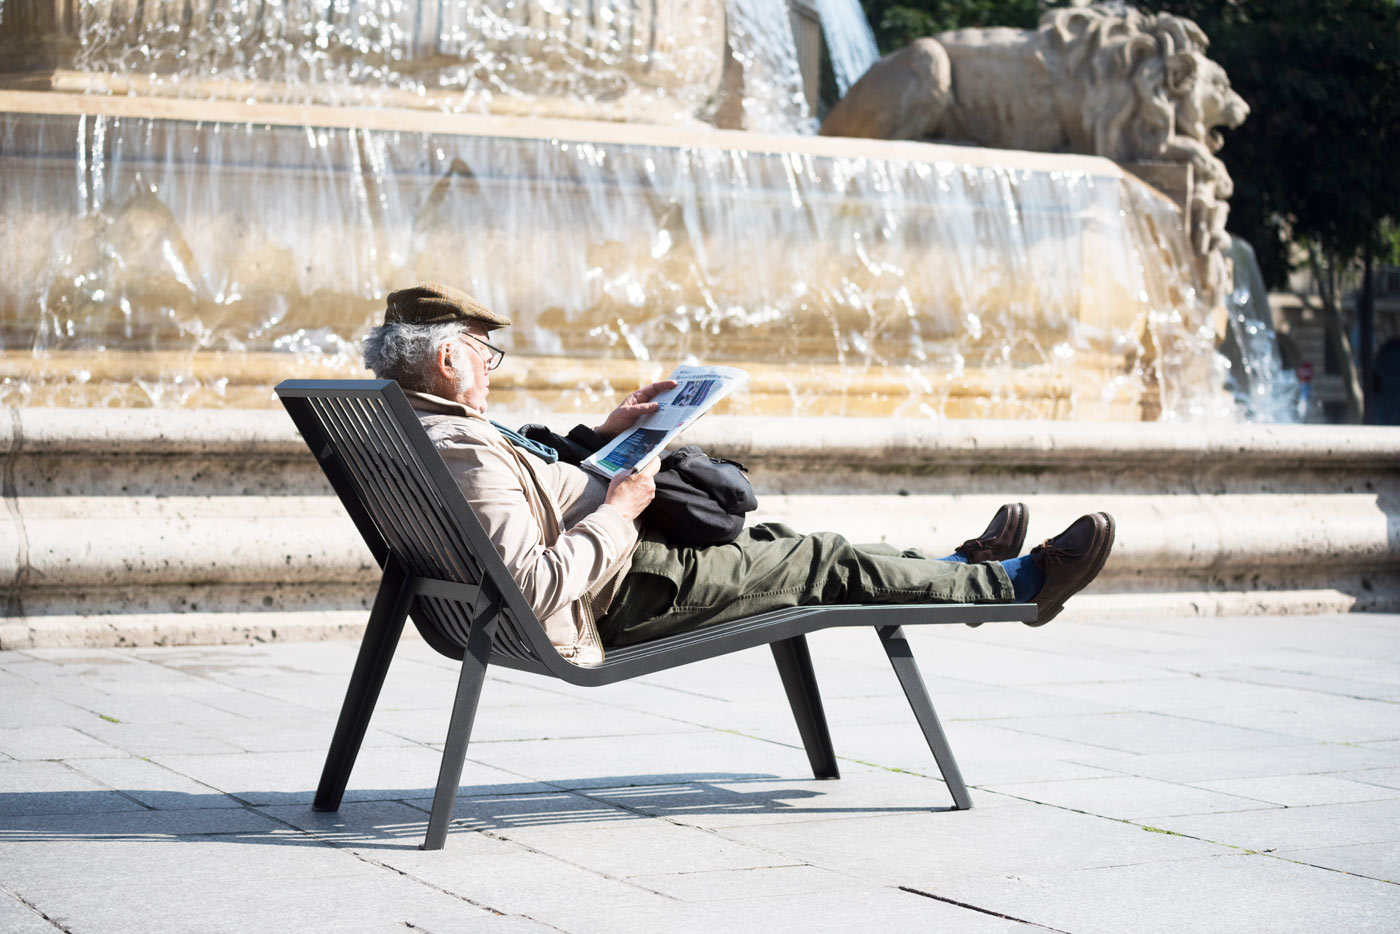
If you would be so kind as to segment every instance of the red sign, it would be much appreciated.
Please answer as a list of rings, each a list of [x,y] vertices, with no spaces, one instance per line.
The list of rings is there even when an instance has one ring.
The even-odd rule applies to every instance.
[[[1314,374],[1314,369],[1312,363],[1308,361],[1301,361],[1297,367],[1297,378],[1302,382],[1306,383],[1312,381]]]

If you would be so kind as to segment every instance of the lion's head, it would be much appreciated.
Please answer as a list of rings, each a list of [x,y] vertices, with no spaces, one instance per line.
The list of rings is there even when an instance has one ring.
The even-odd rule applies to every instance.
[[[1250,112],[1248,105],[1231,87],[1229,80],[1221,66],[1197,51],[1176,54],[1166,61],[1166,91],[1175,101],[1175,133],[1202,141],[1211,152],[1217,152],[1223,144],[1220,128],[1235,128],[1242,124]]]
[[[1220,127],[1236,128],[1247,117],[1250,108],[1232,88],[1223,69],[1204,54],[1209,40],[1193,21],[1168,14],[1149,15],[1114,3],[1047,11],[1037,29],[1044,59],[1060,79],[1083,89],[1080,112],[1085,131],[1093,135],[1095,153],[1123,162],[1151,160],[1192,161],[1202,170],[1215,170],[1210,154],[1222,146]]]

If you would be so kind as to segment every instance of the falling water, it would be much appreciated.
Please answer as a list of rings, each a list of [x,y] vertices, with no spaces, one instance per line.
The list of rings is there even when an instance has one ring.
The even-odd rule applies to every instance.
[[[600,374],[626,381],[684,359],[754,364],[785,410],[1073,416],[1127,406],[1151,383],[1169,416],[1192,417],[1211,401],[1191,360],[1211,358],[1209,342],[1192,324],[1190,283],[1174,272],[1190,264],[1174,213],[1142,185],[1108,170],[1038,170],[707,147],[627,144],[352,128],[327,128],[11,113],[0,126],[12,162],[0,176],[0,237],[17,248],[0,255],[0,302],[8,358],[7,402],[27,401],[53,368],[73,367],[123,404],[263,404],[270,380],[317,365],[337,372],[353,365],[356,343],[393,287],[422,279],[454,282],[515,319],[511,349],[526,360],[512,377],[545,398],[574,390]]]
[[[76,93],[0,93],[0,396],[6,404],[267,406],[272,383],[287,375],[358,375],[358,341],[379,316],[386,291],[424,279],[459,284],[516,321],[504,338],[513,353],[492,397],[522,409],[582,405],[689,360],[742,365],[754,373],[748,411],[966,417],[1193,418],[1222,416],[1222,379],[1175,208],[1103,160],[813,138],[786,10],[765,0],[709,0],[686,6],[631,0],[415,4],[394,0],[321,0],[290,6],[239,0],[195,0],[181,8],[122,0],[92,0],[57,27],[35,14],[37,0],[0,0],[0,50],[18,53],[58,29],[74,57],[45,80]],[[584,116],[623,123],[510,119],[510,114]],[[760,135],[713,132],[719,115]]]
[[[1249,421],[1272,423],[1292,423],[1301,421],[1304,413],[1299,411],[1300,384],[1293,372],[1284,369],[1267,299],[1267,292],[1254,250],[1248,242],[1236,237],[1231,239],[1230,255],[1234,266],[1234,287],[1226,299],[1228,329],[1222,350],[1230,365],[1229,383],[1243,417]]]
[[[874,34],[858,0],[816,0],[839,95],[843,95],[869,68],[879,56]]]

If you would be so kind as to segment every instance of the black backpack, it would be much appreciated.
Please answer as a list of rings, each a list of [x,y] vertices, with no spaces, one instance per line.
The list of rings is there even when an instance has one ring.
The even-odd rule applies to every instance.
[[[672,544],[687,546],[726,544],[735,540],[744,526],[746,514],[756,508],[757,502],[744,465],[734,461],[707,456],[697,445],[685,445],[665,455],[655,478],[656,496],[641,516],[644,523]],[[597,433],[582,425],[575,427],[563,438],[542,425],[526,425],[521,428],[521,434],[533,441],[554,449],[563,461],[577,465],[606,443]]]

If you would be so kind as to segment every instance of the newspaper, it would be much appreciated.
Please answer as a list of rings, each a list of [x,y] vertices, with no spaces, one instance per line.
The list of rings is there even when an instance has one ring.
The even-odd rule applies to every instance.
[[[681,365],[668,377],[678,383],[675,387],[658,395],[652,400],[660,405],[657,411],[643,417],[601,449],[584,461],[582,465],[610,479],[621,471],[642,466],[679,434],[722,399],[748,382],[749,376],[745,371],[730,367]]]

